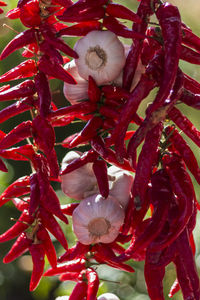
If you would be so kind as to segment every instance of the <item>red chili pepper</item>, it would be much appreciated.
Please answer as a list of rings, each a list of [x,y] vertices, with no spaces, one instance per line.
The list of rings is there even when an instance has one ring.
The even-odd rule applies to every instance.
[[[158,93],[154,101],[148,108],[148,114],[150,114],[158,108],[163,105],[164,101],[168,97],[173,86],[175,81],[178,68],[178,66],[181,50],[181,20],[178,8],[168,3],[163,3],[165,4],[161,4],[156,13],[159,23],[161,27],[164,44],[164,69],[160,86]]]
[[[2,52],[0,56],[0,60],[2,60],[4,59],[12,53],[17,50],[31,43],[36,42],[36,37],[37,31],[33,28],[30,29],[25,31],[24,31],[13,38],[7,45]]]
[[[155,37],[158,37],[156,36],[158,28],[159,27],[149,27],[146,32],[146,35],[151,38],[146,38],[143,43],[143,47],[141,51],[141,61],[143,65],[147,66],[148,64],[153,58],[155,54],[161,47],[161,45]]]
[[[33,98],[34,97],[29,96],[21,100],[16,101],[15,103],[10,105],[6,107],[0,111],[0,123],[2,123],[6,121],[12,117],[24,112],[33,108],[36,103],[33,102],[35,102]]]
[[[96,30],[100,30],[101,28],[101,23],[95,20],[91,20],[91,21],[80,22],[77,24],[70,26],[66,28],[61,29],[57,34],[57,36],[84,36],[91,31]]]
[[[32,122],[30,121],[25,121],[18,125],[5,136],[0,142],[0,149],[8,148],[13,145],[27,138],[32,136]]]
[[[23,78],[31,77],[37,73],[37,70],[36,65],[34,60],[30,59],[26,61],[13,68],[4,74],[0,76],[0,82],[7,82],[13,80],[15,80]]]
[[[170,137],[169,141],[170,141],[181,156],[188,168],[195,178],[200,185],[200,169],[199,167],[196,159],[195,156],[187,143],[184,139],[175,128],[171,127],[167,127],[165,130],[167,135],[171,134],[170,135]]]
[[[43,55],[40,59],[38,65],[39,70],[47,75],[64,81],[70,84],[76,84],[76,82],[70,74],[59,64],[53,60],[49,59],[46,55]]]
[[[54,268],[50,269],[45,272],[43,276],[52,276],[59,275],[66,272],[81,272],[84,268],[85,270],[85,266],[86,262],[85,259],[78,259],[70,261],[65,264],[61,266],[58,266]]]
[[[8,241],[15,238],[23,232],[34,222],[34,218],[31,216],[29,214],[27,210],[23,211],[20,217],[16,223],[9,229],[4,233],[0,235],[0,243]]]
[[[57,264],[57,259],[56,252],[50,237],[47,231],[44,227],[40,225],[38,230],[37,233],[37,237],[39,241],[41,241],[48,259],[49,263],[51,264],[52,268],[56,268]]]
[[[97,19],[96,20],[103,18],[105,14],[105,9],[102,7],[98,7],[98,10],[97,7],[92,7],[92,8],[85,10],[82,11],[77,14],[77,12],[75,15],[71,15],[69,16],[64,13],[63,15],[59,16],[58,17],[59,20],[66,22],[84,22],[93,20]]]
[[[116,86],[107,85],[102,87],[102,91],[104,94],[106,98],[110,98],[115,100],[128,99],[130,95],[130,93],[126,90],[120,87]]]
[[[97,272],[93,269],[92,268],[88,268],[86,271],[87,285],[88,283],[87,294],[87,300],[96,300],[96,298],[99,286],[99,280]]]
[[[181,51],[180,58],[181,59],[188,62],[192,64],[196,64],[199,65],[200,63],[200,54],[197,52],[189,48],[182,45],[181,47]]]
[[[7,85],[3,85],[5,86],[0,87],[0,92],[7,90],[11,87],[10,86],[9,84]]]
[[[83,258],[88,251],[90,250],[90,246],[89,245],[85,245],[79,242],[77,242],[77,244],[71,248],[67,250],[67,252],[60,257],[58,258],[58,262],[70,261],[71,260],[78,258]]]
[[[182,28],[182,43],[190,47],[191,48],[193,48],[198,51],[200,50],[200,38],[191,31],[191,29],[185,28],[186,27]]]
[[[32,243],[32,239],[28,238],[26,234],[26,233],[23,232],[17,239],[13,245],[10,250],[3,259],[4,264],[5,263],[9,263],[16,259],[23,254],[29,249],[29,247]]]
[[[53,0],[52,3],[54,4],[58,4],[66,8],[67,8],[73,4],[73,1],[71,0]]]
[[[55,150],[56,149],[52,149],[52,151],[48,153],[46,153],[46,155],[47,159],[51,174],[50,175],[55,178],[58,178],[59,174],[59,169],[60,169],[57,159],[57,154]]]
[[[71,16],[75,15],[75,16],[85,10],[87,10],[91,8],[98,8],[99,10],[99,7],[107,4],[107,0],[99,0],[98,3],[94,3],[94,2],[90,0],[84,0],[86,1],[79,0],[81,1],[78,1],[69,7],[65,10],[63,15],[66,16]]]
[[[116,106],[113,110],[113,106],[109,105],[105,105],[103,106],[99,109],[99,113],[103,116],[107,118],[111,118],[112,119],[118,120],[120,116],[120,114],[117,110],[116,112]]]
[[[17,160],[28,161],[26,160],[31,159],[35,152],[32,145],[27,145],[29,144],[18,147],[14,147],[9,149],[4,149],[0,150],[0,156],[7,159]]]
[[[29,248],[30,253],[32,257],[33,265],[33,269],[30,282],[29,289],[31,291],[35,290],[39,283],[43,274],[45,262],[44,258],[45,254],[45,250],[44,249],[43,244],[32,244]]]
[[[0,2],[0,6],[7,6],[7,4],[5,2],[1,1]]]
[[[106,8],[106,12],[107,14],[112,16],[115,17],[129,20],[137,23],[141,23],[142,21],[140,17],[135,13],[129,9],[122,5],[114,3],[109,3]]]
[[[182,102],[187,105],[192,107],[196,109],[200,109],[200,94],[196,94],[191,91],[184,89],[183,93],[182,94],[179,99]]]
[[[74,288],[70,296],[69,295],[69,300],[77,300],[84,299],[87,295],[87,283],[83,281],[82,282],[78,282]]]
[[[29,193],[30,191],[29,182],[30,184],[29,176],[26,176],[22,177],[13,182],[10,186],[7,187],[5,191],[1,194],[0,199],[0,206],[4,205],[6,203],[12,199],[10,198],[17,197],[18,197]]]
[[[55,63],[59,64],[63,64],[64,62],[63,58],[59,51],[58,51],[54,48],[46,41],[44,40],[40,45],[40,51],[42,51],[46,56],[50,57],[51,61],[53,60]]]
[[[78,203],[68,203],[70,204],[62,205],[61,206],[62,213],[67,215],[72,216],[74,209],[80,204]]]
[[[101,92],[96,83],[94,79],[90,76],[89,75],[88,84],[88,96],[90,101],[95,103],[99,101],[100,100]]]
[[[62,281],[74,281],[78,282],[79,281],[78,276],[79,276],[79,272],[66,272],[66,273],[61,275],[60,277],[59,275],[59,280]]]
[[[51,234],[55,236],[56,238],[65,249],[68,249],[68,247],[66,239],[64,234],[60,226],[56,220],[53,215],[46,210],[44,208],[40,207],[40,214],[41,222],[46,229],[51,232]]]
[[[32,96],[35,92],[35,86],[33,81],[31,80],[27,80],[15,86],[0,92],[0,101],[5,101],[17,99],[23,97],[23,98],[28,96]]]
[[[98,134],[98,131],[101,127],[103,122],[102,118],[101,118],[97,116],[93,116],[87,123],[79,134],[74,138],[70,144],[71,149],[72,148],[75,147],[80,144],[84,142],[88,141],[92,138]]]
[[[109,30],[113,32],[117,35],[126,38],[131,38],[140,39],[140,40],[145,38],[146,37],[142,34],[134,31],[130,29],[121,23],[115,18],[110,15],[109,16],[105,16],[105,17],[103,20],[103,26],[107,28]]]
[[[27,27],[32,27],[39,26],[41,22],[40,9],[40,5],[39,1],[35,0],[30,0],[32,1],[28,1],[27,3],[20,7],[20,19],[23,25]]]
[[[39,207],[40,199],[40,193],[39,184],[38,180],[37,173],[34,173],[30,175],[30,196],[29,213],[31,215],[33,215],[38,207]]]
[[[20,16],[20,9],[19,8],[15,8],[10,10],[6,13],[6,17],[13,20],[14,19],[18,19]]]
[[[41,117],[45,117],[44,118],[50,113],[51,109],[51,103],[52,99],[51,98],[51,94],[48,80],[46,75],[42,72],[38,72],[34,79],[35,83],[35,87],[38,95],[39,103],[39,109]]]
[[[103,160],[95,160],[93,164],[93,170],[96,177],[99,189],[99,190],[101,194],[104,198],[107,198],[109,194],[109,185],[108,181],[107,166],[106,162]]]
[[[8,172],[8,170],[5,164],[1,158],[0,159],[0,170],[3,172]]]
[[[26,58],[29,58],[34,57],[37,53],[38,55],[39,49],[38,45],[35,41],[34,43],[28,44],[25,49],[22,53],[22,56]]]
[[[93,248],[94,253],[94,257],[97,261],[102,263],[106,263],[114,268],[128,272],[134,272],[134,269],[130,266],[120,262],[117,257],[111,249],[105,244],[103,244],[103,245],[99,243],[100,244],[96,244]]]
[[[200,147],[200,131],[197,130],[194,126],[192,122],[185,116],[175,107],[173,107],[168,113],[169,117],[190,139]]]
[[[196,94],[200,94],[200,84],[195,80],[186,74],[184,72],[184,88],[191,92]]]
[[[24,210],[28,210],[29,206],[29,201],[31,200],[27,199],[23,199],[17,198],[16,197],[12,199],[12,201],[14,205],[19,211],[23,212]]]

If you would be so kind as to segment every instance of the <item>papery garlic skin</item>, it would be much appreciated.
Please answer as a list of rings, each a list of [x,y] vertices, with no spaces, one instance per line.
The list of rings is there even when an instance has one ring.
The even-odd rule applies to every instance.
[[[80,100],[88,99],[88,82],[79,75],[77,67],[74,60],[70,61],[72,62],[67,63],[64,67],[67,72],[70,73],[77,83],[76,85],[67,83],[65,82],[63,87],[63,91],[64,95],[69,102],[73,105],[73,104],[77,104]]]
[[[126,208],[128,204],[130,198],[131,190],[134,179],[133,175],[132,175],[127,171],[121,169],[115,166],[112,166],[108,168],[108,175],[115,178],[110,185],[110,190],[109,194],[119,201],[120,205],[124,208]]]
[[[69,173],[62,175],[61,176],[61,188],[64,193],[69,197],[77,200],[81,200],[88,196],[89,195],[97,193],[98,191],[97,181],[93,171],[92,164],[93,163],[88,163],[83,166]],[[61,166],[61,170],[63,171],[69,163],[76,159],[80,157],[82,153],[81,152],[69,151],[63,159]]]
[[[81,201],[77,208],[74,211],[72,216],[73,230],[79,241],[83,244],[89,245],[95,243],[109,243],[115,240],[119,233],[119,230],[123,223],[124,219],[124,211],[119,202],[115,200],[112,196],[108,196],[105,200],[100,194],[96,194],[89,197]]]
[[[91,31],[85,36],[77,41],[74,47],[74,49],[80,58],[74,60],[78,68],[78,72],[81,77],[87,80],[90,74],[94,79],[98,85],[105,84],[112,81],[119,75],[123,68],[126,60],[125,53],[123,45],[115,34],[109,31]]]
[[[96,299],[99,300],[120,300],[119,297],[112,293],[105,293],[101,295]]]

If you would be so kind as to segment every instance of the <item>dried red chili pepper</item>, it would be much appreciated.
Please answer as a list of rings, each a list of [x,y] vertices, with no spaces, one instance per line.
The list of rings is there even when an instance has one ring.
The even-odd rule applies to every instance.
[[[20,217],[16,223],[9,229],[4,233],[0,235],[0,243],[8,241],[15,238],[27,229],[34,221],[34,217],[30,216],[27,210],[26,210],[24,211],[23,211]]]
[[[66,28],[61,29],[57,34],[57,36],[83,36],[90,32],[91,31],[96,30],[100,30],[101,26],[101,23],[95,20],[91,20],[91,21],[80,22],[77,24],[70,26]]]
[[[28,251],[29,247],[32,243],[32,239],[31,239],[23,232],[17,239],[13,245],[10,250],[6,255],[3,260],[4,263],[9,263],[16,259],[27,251]]]
[[[199,53],[187,47],[182,45],[181,47],[181,51],[180,58],[181,59],[188,62],[192,64],[196,64],[199,65],[200,63],[200,57]]]
[[[75,286],[70,296],[69,295],[69,300],[76,300],[85,299],[83,298],[87,296],[87,283],[83,281],[82,282],[78,282]]]
[[[104,94],[106,98],[110,98],[116,100],[124,99],[128,99],[130,95],[130,94],[127,90],[117,86],[116,86],[107,85],[102,87],[102,91]]]
[[[89,245],[85,245],[79,242],[77,242],[77,244],[71,248],[67,250],[67,252],[62,255],[62,256],[58,258],[58,262],[70,261],[71,260],[78,258],[83,258],[86,253],[90,250],[90,246]]]
[[[164,69],[160,86],[158,93],[153,103],[148,108],[148,114],[150,114],[158,108],[163,105],[164,101],[168,97],[173,86],[175,81],[178,67],[179,59],[181,51],[181,21],[180,14],[178,8],[168,3],[164,3],[166,4],[161,4],[156,13],[159,23],[161,27],[164,44]]]
[[[55,63],[59,64],[63,64],[64,62],[63,58],[59,51],[52,47],[48,42],[44,40],[40,45],[40,51],[42,51],[46,56],[50,57],[51,61],[53,60]]]
[[[0,142],[0,149],[8,148],[13,145],[27,138],[32,136],[32,122],[30,121],[25,121],[18,125],[5,136]]]
[[[29,193],[30,191],[29,182],[30,184],[29,176],[23,176],[15,181],[5,189],[5,191],[1,194],[0,199],[0,206],[4,205],[6,203],[12,199],[10,198],[17,197],[18,197]]]
[[[52,99],[51,98],[51,94],[49,85],[47,77],[43,72],[38,72],[34,79],[35,83],[35,87],[38,95],[39,103],[39,109],[41,117],[45,117],[44,118],[50,113],[51,109],[51,103]]]
[[[14,205],[19,211],[23,212],[24,210],[28,210],[29,206],[29,201],[31,201],[27,198],[23,199],[17,198],[16,197],[12,199],[12,201]]]
[[[56,268],[57,264],[57,259],[56,252],[50,237],[47,231],[44,227],[40,225],[38,230],[37,231],[37,239],[42,242],[42,244],[44,248],[45,253],[47,256],[48,260],[52,267],[52,268]]]
[[[192,48],[193,48],[198,51],[200,50],[200,38],[191,31],[192,30],[185,27],[183,28],[182,26],[182,43]]]
[[[191,91],[190,91],[186,89],[185,88],[179,100],[185,104],[192,107],[196,109],[200,109],[200,94],[196,94]]]
[[[43,245],[44,244],[33,244],[29,246],[29,250],[32,257],[33,265],[33,269],[30,282],[29,289],[31,291],[35,290],[39,283],[43,274],[45,262],[44,260],[45,252]]]
[[[31,43],[36,42],[36,37],[37,31],[33,28],[30,29],[25,31],[24,31],[13,38],[7,45],[2,52],[0,56],[0,60],[2,60],[4,59],[12,53],[17,50]]]
[[[10,19],[18,19],[20,16],[20,9],[18,8],[14,8],[10,10],[6,13],[6,17],[8,17]]]
[[[79,278],[79,273],[77,272],[66,272],[66,273],[59,276],[59,280],[62,281],[74,281],[78,282],[79,281],[78,276]]]
[[[197,146],[200,146],[200,132],[196,129],[191,121],[185,116],[175,107],[173,107],[168,113],[169,116],[172,121],[188,136],[193,142],[197,144]]]
[[[101,92],[92,76],[89,76],[88,81],[88,96],[90,101],[95,103],[99,101],[100,100]]]
[[[100,193],[104,198],[107,198],[109,194],[109,185],[108,181],[107,166],[106,162],[103,160],[95,160],[93,164],[93,170],[96,177]]]
[[[15,86],[0,92],[0,101],[5,101],[17,99],[23,97],[31,96],[36,92],[34,82],[31,80],[27,80],[23,82]]]
[[[61,266],[57,266],[56,268],[48,269],[44,274],[44,276],[50,276],[59,275],[66,272],[80,272],[84,269],[85,269],[86,260],[84,259],[75,259],[77,260],[72,260]]]
[[[29,1],[22,6],[20,8],[20,19],[23,25],[27,27],[32,27],[39,26],[41,23],[40,9],[40,5],[39,1],[35,0],[30,0],[32,1]]]
[[[198,94],[200,93],[200,84],[195,80],[186,74],[184,72],[184,88],[189,91],[193,93]]]
[[[63,213],[67,215],[72,216],[74,209],[80,204],[78,203],[68,203],[70,204],[62,205],[61,206],[62,213]]]
[[[41,222],[46,229],[51,232],[51,234],[55,236],[56,238],[65,249],[68,249],[68,245],[64,234],[60,226],[52,214],[45,210],[44,208],[40,207],[39,213],[40,219],[41,217]]]
[[[38,207],[39,207],[40,199],[40,191],[39,184],[38,180],[37,173],[34,173],[30,175],[30,196],[29,213],[31,215],[33,215]]]
[[[124,6],[119,4],[113,3],[109,3],[106,8],[106,12],[107,14],[112,16],[115,17],[129,20],[137,23],[141,23],[142,21],[140,17],[132,11]]]
[[[184,139],[179,133],[178,130],[172,127],[168,127],[164,129],[167,135],[170,135],[170,137],[169,141],[172,142],[172,143],[175,148],[179,153],[190,171],[193,175],[199,184],[200,184],[200,169],[199,167],[196,159],[195,156],[187,143]]]
[[[88,287],[87,288],[87,300],[96,300],[96,298],[99,286],[99,280],[97,272],[93,269],[92,268],[88,268],[86,271],[85,275],[86,275]]]

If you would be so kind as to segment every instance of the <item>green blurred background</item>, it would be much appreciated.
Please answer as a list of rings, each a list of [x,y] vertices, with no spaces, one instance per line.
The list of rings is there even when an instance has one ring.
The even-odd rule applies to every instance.
[[[0,300],[54,300],[56,296],[69,295],[74,285],[72,282],[66,282],[61,284],[56,278],[43,278],[38,288],[32,293],[29,292],[29,283],[32,265],[30,256],[26,255],[11,264],[5,265],[1,262],[3,258],[13,244],[13,241],[0,245]],[[98,272],[102,280],[100,285],[99,294],[106,292],[112,292],[117,294],[121,300],[149,300],[146,289],[143,272],[143,263],[131,262],[136,271],[135,273],[130,275],[126,273],[104,266],[98,267]],[[178,6],[181,13],[183,22],[192,28],[193,32],[200,36],[199,20],[200,12],[200,5],[199,1],[193,0],[184,1],[180,0],[175,0],[170,2]],[[1,41],[0,46],[0,50],[19,32],[24,29],[18,20],[12,21],[5,18],[5,13],[10,9],[16,7],[17,0],[9,0],[4,14],[0,16],[0,35]],[[31,170],[28,163],[16,162],[7,160],[6,162],[9,172],[7,173],[0,172],[0,192],[3,192],[6,187],[14,180],[26,174],[30,174]],[[0,217],[1,223],[0,230],[0,234],[7,230],[13,223],[10,218],[18,218],[19,214],[13,206],[9,203],[0,209]],[[16,52],[0,63],[0,74],[2,74],[23,61],[20,50]],[[62,83],[54,79],[51,83],[51,87],[54,95],[53,98],[56,104],[60,107],[66,105],[66,100],[62,94]],[[29,113],[24,113],[0,125],[1,130],[8,132],[21,121],[30,119]],[[57,143],[61,142],[64,138],[74,132],[80,124],[76,123],[68,127],[56,128],[56,139]],[[169,299],[167,295],[171,285],[176,277],[173,265],[168,265],[164,283],[165,299]],[[181,68],[189,75],[199,81],[200,79],[200,67],[183,62],[180,63]],[[182,111],[192,120],[196,127],[200,129],[199,112],[184,105],[179,105]],[[198,217],[195,231],[196,251],[196,260],[198,269],[200,272],[200,241],[199,228],[200,222]],[[61,224],[69,242],[69,246],[73,245],[75,238],[69,226]],[[59,184],[54,185],[62,204],[71,202],[60,190]],[[138,4],[138,0],[129,0],[125,1],[115,1],[124,4],[136,11]],[[66,152],[64,148],[57,146],[57,150],[59,161],[60,163]],[[186,138],[194,152],[200,164],[199,149]],[[148,102],[152,101],[153,93],[140,108],[140,114],[143,115]],[[63,250],[55,240],[55,245],[58,255],[62,254]],[[183,298],[179,291],[173,299],[180,300]],[[68,38],[67,43],[73,45],[75,42],[75,38]],[[194,182],[197,195],[199,201],[199,186]],[[0,109],[10,104],[3,101],[0,105]],[[15,81],[11,84],[15,85],[19,81]],[[127,44],[127,39],[122,41]]]

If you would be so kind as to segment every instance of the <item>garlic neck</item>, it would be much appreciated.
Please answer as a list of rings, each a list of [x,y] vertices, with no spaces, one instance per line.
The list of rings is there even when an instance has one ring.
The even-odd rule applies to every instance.
[[[108,234],[111,226],[110,222],[102,217],[98,217],[100,218],[96,218],[90,221],[88,225],[88,230],[90,234],[94,239],[99,238],[104,235]]]
[[[85,61],[89,68],[93,70],[97,70],[99,69],[106,64],[107,58],[106,52],[98,45],[94,47],[90,47],[87,52],[85,57]]]

